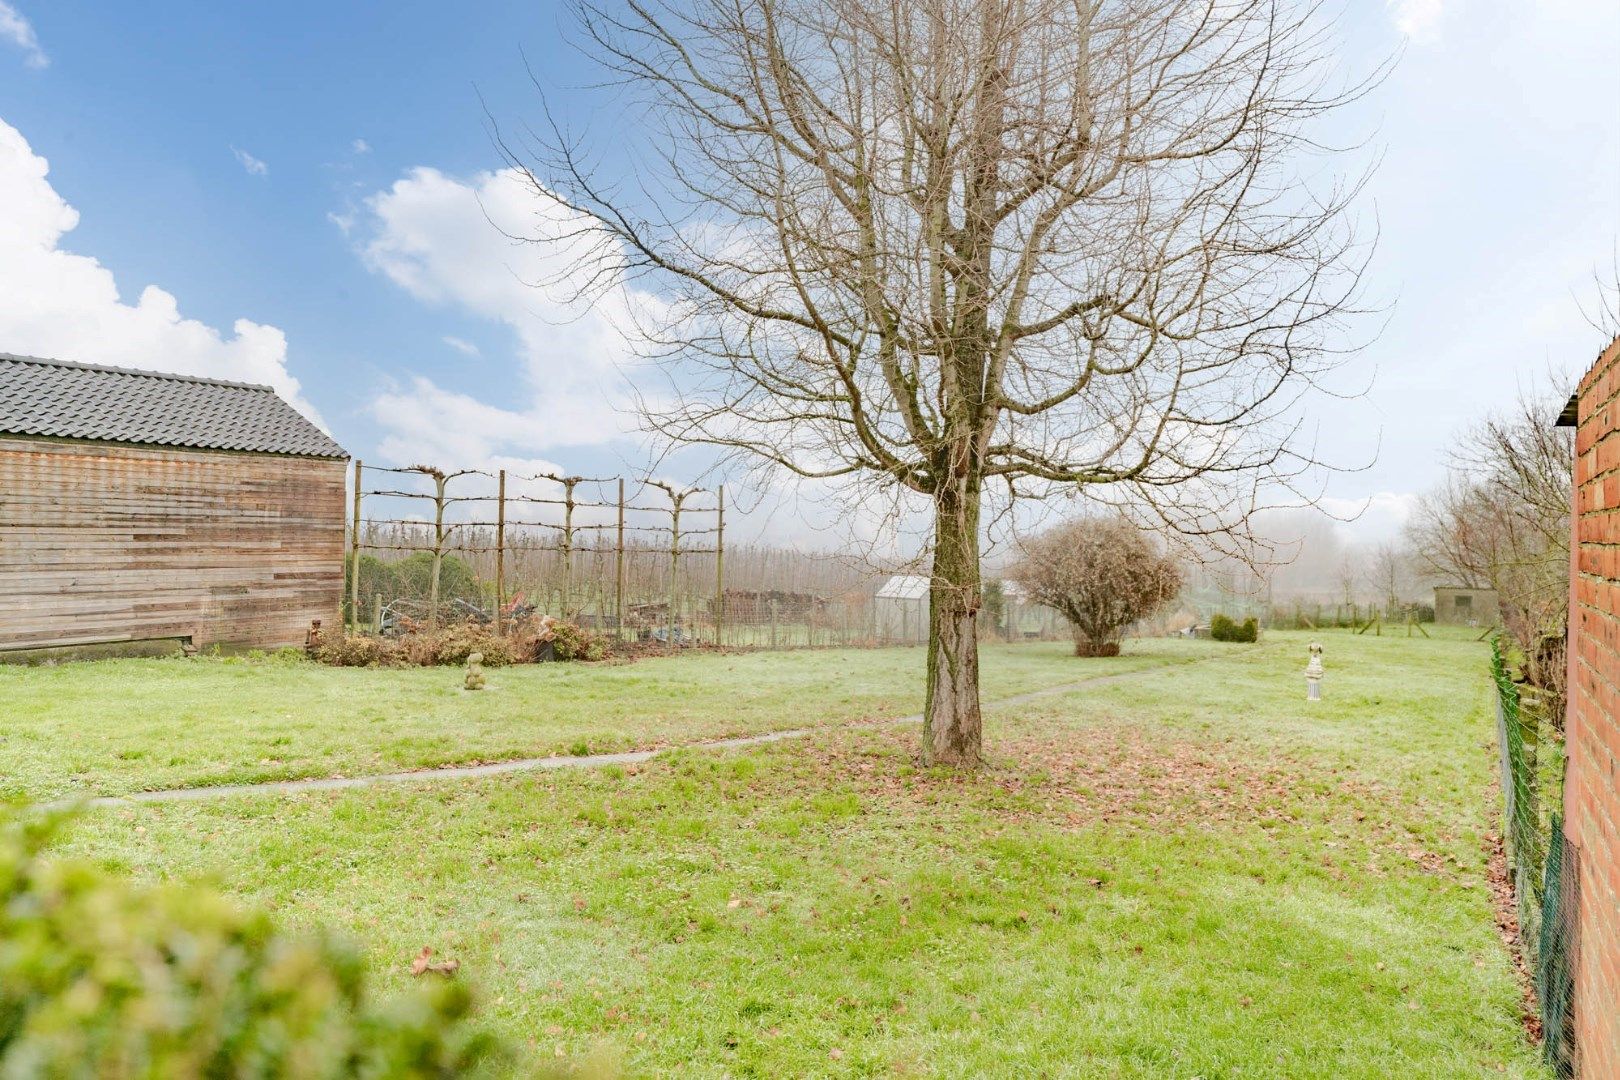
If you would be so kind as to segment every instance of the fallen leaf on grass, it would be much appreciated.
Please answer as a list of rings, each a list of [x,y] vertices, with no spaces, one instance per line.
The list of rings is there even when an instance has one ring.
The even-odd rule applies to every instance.
[[[461,965],[459,960],[453,959],[437,962],[432,961],[433,950],[431,946],[424,946],[412,961],[410,970],[413,977],[420,976],[428,972],[433,972],[449,977],[454,975]]]

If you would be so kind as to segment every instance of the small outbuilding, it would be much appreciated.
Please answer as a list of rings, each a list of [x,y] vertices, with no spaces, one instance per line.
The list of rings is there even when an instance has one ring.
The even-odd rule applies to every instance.
[[[875,594],[873,609],[876,636],[881,640],[892,642],[911,642],[926,641],[928,636],[930,579],[922,575],[892,575],[883,581]]]
[[[345,450],[268,387],[0,353],[0,659],[33,650],[97,646],[275,647],[302,644],[312,619],[340,620],[345,538]]]
[[[1481,626],[1495,625],[1499,620],[1499,602],[1497,593],[1494,589],[1454,586],[1437,586],[1434,591],[1435,622],[1442,624]]]

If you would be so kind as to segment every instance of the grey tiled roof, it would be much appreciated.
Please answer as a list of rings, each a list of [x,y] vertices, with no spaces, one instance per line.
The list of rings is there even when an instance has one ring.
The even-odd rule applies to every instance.
[[[340,458],[348,456],[340,446],[278,396],[270,387],[0,353],[0,435],[30,435],[190,448],[232,450],[273,454]]]

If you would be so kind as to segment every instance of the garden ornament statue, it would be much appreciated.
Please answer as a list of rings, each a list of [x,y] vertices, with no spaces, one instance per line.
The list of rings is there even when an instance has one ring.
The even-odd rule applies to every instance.
[[[1307,685],[1307,699],[1311,701],[1321,700],[1321,682],[1324,675],[1324,669],[1322,659],[1323,648],[1318,642],[1312,642],[1309,646],[1310,658],[1305,673]]]
[[[473,652],[468,656],[465,683],[465,690],[482,690],[485,686],[485,676],[482,668],[483,656],[482,652]]]

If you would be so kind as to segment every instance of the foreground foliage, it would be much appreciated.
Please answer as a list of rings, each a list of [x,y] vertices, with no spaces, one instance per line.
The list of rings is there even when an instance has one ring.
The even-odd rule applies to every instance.
[[[264,914],[249,912],[203,888],[136,889],[83,864],[49,862],[40,857],[51,823],[0,820],[0,1076],[77,1076],[116,1080],[127,1077],[450,1077],[493,1063],[497,1042],[463,1023],[472,1002],[462,983],[445,980],[384,1005],[373,1000],[360,957],[322,933],[283,933]]]

